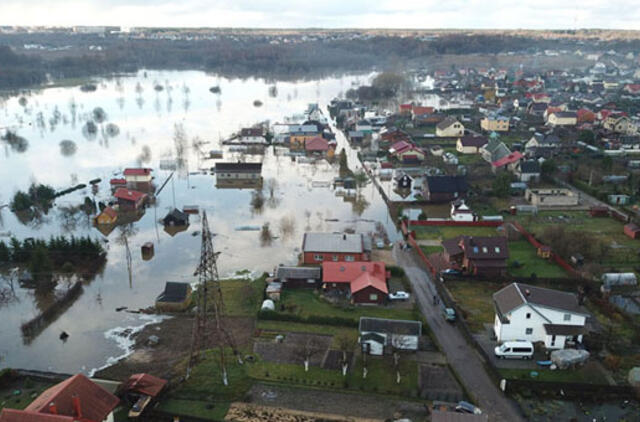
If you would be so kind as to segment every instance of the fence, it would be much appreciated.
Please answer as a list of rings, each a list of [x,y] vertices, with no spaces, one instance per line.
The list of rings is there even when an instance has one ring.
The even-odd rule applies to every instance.
[[[620,399],[631,399],[635,398],[637,393],[632,386],[578,383],[541,381],[520,379],[510,379],[506,381],[506,387],[505,392],[512,394],[528,394],[532,393],[540,397],[557,398],[562,396],[565,399],[596,400],[600,401]]]
[[[533,246],[537,249],[544,245],[541,243],[518,222],[514,221],[512,224],[529,242]],[[579,276],[579,273],[569,264],[561,257],[552,251],[551,254],[551,259],[557,264],[570,274],[574,276]]]
[[[409,227],[414,226],[444,226],[467,227],[498,227],[505,223],[502,221],[464,221],[442,220],[409,220]]]
[[[404,220],[401,223],[401,228],[402,232],[406,235],[407,239],[407,243],[414,249],[422,261],[426,266],[432,275],[436,276],[437,270],[433,264],[429,260],[420,247],[411,233],[409,233],[406,224]]]

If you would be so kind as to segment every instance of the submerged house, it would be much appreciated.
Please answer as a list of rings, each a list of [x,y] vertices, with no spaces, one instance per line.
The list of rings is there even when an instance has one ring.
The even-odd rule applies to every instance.
[[[151,183],[152,180],[151,169],[147,168],[126,168],[123,173],[126,183],[134,183],[132,184],[141,183]]]
[[[97,215],[94,219],[94,223],[97,225],[108,225],[115,224],[117,221],[118,215],[116,211],[111,207],[105,207],[101,213]]]
[[[163,219],[163,224],[166,226],[185,226],[189,224],[189,215],[175,208],[167,214]]]
[[[120,209],[126,211],[137,210],[143,207],[148,197],[147,194],[137,191],[124,188],[119,188],[114,192],[114,197],[118,200],[118,204]]]
[[[191,303],[192,290],[189,283],[181,282],[166,282],[164,291],[156,298],[155,306],[158,311],[167,312],[179,312],[188,308]]]

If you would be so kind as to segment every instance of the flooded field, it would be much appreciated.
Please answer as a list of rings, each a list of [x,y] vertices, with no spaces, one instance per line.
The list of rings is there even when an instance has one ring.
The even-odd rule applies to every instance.
[[[183,232],[166,231],[160,221],[170,210],[192,204],[207,212],[217,250],[221,252],[218,269],[227,277],[239,271],[254,273],[270,271],[280,263],[295,264],[304,231],[336,231],[348,228],[364,232],[374,231],[376,222],[381,222],[393,241],[397,236],[385,205],[371,183],[355,197],[340,196],[324,183],[338,176],[338,165],[322,160],[315,162],[290,157],[286,148],[268,147],[260,155],[229,151],[220,141],[243,128],[267,120],[272,124],[304,111],[309,103],[318,103],[323,109],[331,99],[350,88],[355,80],[367,82],[367,76],[353,76],[294,83],[257,80],[230,80],[198,72],[145,72],[98,81],[96,91],[86,93],[78,87],[56,88],[0,99],[0,134],[9,129],[24,139],[17,143],[0,141],[0,206],[9,203],[17,190],[26,190],[33,181],[53,186],[58,192],[81,183],[90,186],[56,199],[54,207],[45,215],[34,218],[17,217],[8,207],[0,208],[0,239],[7,243],[10,237],[44,239],[59,235],[90,236],[104,243],[107,254],[106,267],[84,284],[81,293],[40,333],[29,341],[22,336],[20,325],[42,312],[56,297],[56,289],[40,292],[15,285],[15,298],[0,306],[0,367],[6,367],[88,373],[126,352],[130,344],[126,334],[158,318],[115,311],[119,306],[135,309],[150,307],[167,281],[192,281],[200,252],[200,216],[191,214],[188,228]],[[171,178],[145,212],[131,218],[128,223],[100,233],[92,224],[92,215],[79,208],[86,197],[105,203],[113,198],[108,180],[121,175],[123,168],[141,166],[152,168],[156,188],[160,188],[172,172],[160,169],[160,162],[180,156],[186,165]],[[224,161],[263,161],[261,188],[216,188],[216,177],[208,171],[217,161],[206,159],[209,150],[224,150]],[[269,242],[261,241],[260,232],[236,228],[261,227],[268,222],[272,238]],[[141,259],[141,245],[153,241],[156,255],[148,261]],[[74,275],[59,279],[57,294],[76,282]],[[347,149],[350,169],[359,167],[355,152]],[[131,249],[131,281],[128,274],[126,244]],[[349,148],[341,133],[337,133],[338,148]],[[11,272],[6,269],[0,282],[7,285]],[[92,190],[88,181],[98,178],[102,180]],[[212,86],[219,86],[219,93],[210,92]],[[69,333],[66,340],[59,339],[62,332]]]

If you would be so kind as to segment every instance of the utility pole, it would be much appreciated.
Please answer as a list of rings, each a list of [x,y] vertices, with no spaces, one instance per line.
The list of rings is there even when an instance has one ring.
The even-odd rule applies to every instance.
[[[220,253],[214,251],[211,232],[209,228],[206,211],[203,211],[202,220],[202,239],[200,263],[194,275],[198,276],[199,281],[198,290],[198,300],[192,335],[192,343],[186,377],[188,379],[194,366],[201,357],[207,346],[209,310],[207,306],[211,306],[214,319],[214,325],[211,329],[218,344],[221,374],[224,385],[228,386],[228,378],[226,367],[224,349],[230,346],[240,365],[244,363],[236,347],[234,339],[224,324],[223,318],[224,312],[224,305],[217,265],[217,260]],[[207,303],[211,298],[211,303]],[[208,297],[210,293],[212,298]]]

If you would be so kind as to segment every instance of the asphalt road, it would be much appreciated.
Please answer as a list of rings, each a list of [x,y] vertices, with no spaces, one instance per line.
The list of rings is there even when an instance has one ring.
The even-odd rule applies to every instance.
[[[439,344],[453,369],[457,372],[467,390],[472,396],[484,413],[488,413],[490,421],[505,421],[510,422],[525,421],[516,404],[499,390],[483,367],[482,358],[472,346],[467,344],[465,339],[454,324],[447,323],[444,319],[442,313],[442,301],[437,305],[433,305],[433,298],[437,293],[430,276],[422,267],[413,251],[403,251],[394,246],[393,254],[396,261],[404,270],[411,284],[419,308],[425,317]]]

